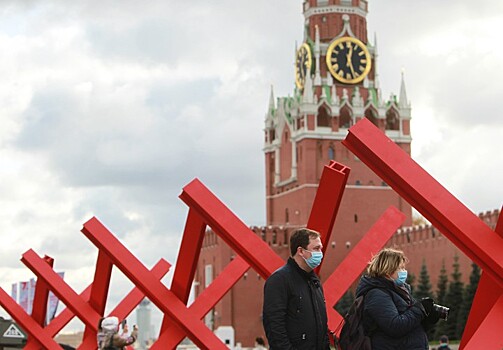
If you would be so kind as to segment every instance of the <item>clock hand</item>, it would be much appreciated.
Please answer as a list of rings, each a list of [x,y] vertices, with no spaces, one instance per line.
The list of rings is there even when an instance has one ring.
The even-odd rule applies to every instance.
[[[306,74],[307,68],[306,62],[307,63],[304,56],[302,56],[300,65],[301,69],[300,69],[302,78],[303,80]]]
[[[352,75],[353,79],[356,75],[352,64],[351,58],[353,50],[353,49],[352,45],[349,45],[349,51],[346,56],[347,60],[347,67],[348,65],[351,71]]]

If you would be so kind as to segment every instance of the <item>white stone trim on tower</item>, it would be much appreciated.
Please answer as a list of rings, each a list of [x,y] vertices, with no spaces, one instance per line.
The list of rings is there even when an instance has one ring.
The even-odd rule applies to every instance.
[[[310,74],[306,74],[304,88],[302,100],[303,103],[307,103],[312,104],[313,102],[314,97],[313,86],[313,82]]]
[[[337,39],[346,35],[352,37],[356,37],[352,31],[350,23],[350,19],[349,15],[345,14],[342,17],[342,19],[344,23],[343,28],[339,34],[331,40],[333,41]]]
[[[368,12],[358,7],[350,7],[346,6],[332,5],[333,6],[315,7],[311,7],[304,11],[304,17],[307,19],[314,15],[326,14],[337,13],[352,14],[356,14],[366,18],[367,13]]]
[[[331,90],[331,102],[332,106],[339,106],[340,102],[339,98],[336,91],[336,86],[333,84],[332,83]],[[334,109],[335,108],[332,108],[332,112]]]
[[[332,87],[334,83],[334,81],[332,76],[330,72],[328,70],[327,73],[326,77],[325,82],[327,86]]]
[[[278,148],[276,148],[274,152],[275,152],[275,163],[274,180],[274,184],[279,183],[280,179],[280,149]]]
[[[296,143],[291,136],[292,155],[292,161],[291,174],[291,178],[297,179],[297,148]]]

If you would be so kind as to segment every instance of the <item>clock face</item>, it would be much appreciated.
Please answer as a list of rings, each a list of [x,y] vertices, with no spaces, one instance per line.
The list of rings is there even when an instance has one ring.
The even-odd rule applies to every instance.
[[[350,84],[355,84],[361,82],[370,71],[371,67],[371,60],[370,55],[365,45],[358,39],[351,37],[341,37],[332,42],[328,48],[326,58],[327,67],[335,79],[343,83]]]
[[[312,63],[312,57],[310,48],[308,44],[304,43],[297,51],[296,55],[295,70],[296,75],[295,80],[297,86],[301,91],[304,87],[306,74],[310,74]]]

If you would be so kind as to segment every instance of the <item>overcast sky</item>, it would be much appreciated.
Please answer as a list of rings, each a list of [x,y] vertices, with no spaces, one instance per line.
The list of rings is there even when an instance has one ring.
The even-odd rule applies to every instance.
[[[84,222],[96,215],[149,268],[162,256],[174,265],[188,208],[177,198],[183,186],[197,176],[248,225],[265,224],[263,128],[272,83],[276,97],[292,94],[294,86],[294,44],[303,42],[302,0],[206,1],[198,0],[126,1],[0,1],[0,247],[0,286],[10,293],[11,283],[32,277],[31,273],[18,259],[31,247],[41,256],[47,254],[55,258],[55,270],[65,270],[67,282],[78,291],[91,282],[97,251],[80,231]],[[503,120],[499,103],[503,97],[503,47],[500,40],[503,29],[503,1],[436,1],[370,0],[368,20],[370,42],[378,35],[378,69],[383,97],[399,93],[401,74],[404,70],[408,97],[412,104],[413,158],[474,212],[500,209],[503,196],[501,183]],[[115,272],[110,302],[120,300],[128,283]]]

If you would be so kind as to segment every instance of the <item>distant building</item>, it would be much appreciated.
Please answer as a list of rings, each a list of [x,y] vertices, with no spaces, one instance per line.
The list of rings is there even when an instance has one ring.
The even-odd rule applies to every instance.
[[[151,341],[153,337],[152,323],[151,320],[151,302],[145,298],[141,302],[136,311],[137,317],[138,335],[137,344],[137,348],[142,350],[147,349],[147,346]]]
[[[27,336],[23,329],[17,325],[13,320],[5,319],[2,317],[0,317],[0,350],[17,349],[23,348],[27,340]]]

